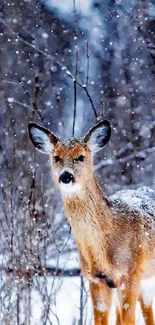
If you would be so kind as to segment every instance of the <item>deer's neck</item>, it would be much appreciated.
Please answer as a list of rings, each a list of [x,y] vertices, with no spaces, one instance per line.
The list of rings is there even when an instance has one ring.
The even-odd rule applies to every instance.
[[[94,175],[93,176],[89,183],[86,187],[84,191],[73,196],[72,197],[64,198],[64,204],[66,213],[68,220],[71,225],[72,229],[76,226],[84,221],[89,224],[93,222],[94,227],[99,225],[105,229],[107,232],[109,227],[111,227],[112,219],[112,217],[110,207],[107,200],[104,196]]]

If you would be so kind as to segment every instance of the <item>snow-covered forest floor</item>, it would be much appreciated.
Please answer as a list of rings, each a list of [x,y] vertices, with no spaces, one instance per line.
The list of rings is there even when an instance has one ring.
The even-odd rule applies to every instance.
[[[50,318],[53,324],[60,324],[69,325],[76,324],[80,318],[80,289],[81,281],[80,277],[70,277],[58,278],[53,282],[53,278],[49,277],[48,280],[48,291],[53,285],[53,291],[57,291],[56,297],[53,298],[51,304],[52,314],[51,312]],[[89,291],[88,281],[86,279],[84,282],[83,303],[84,301],[83,318],[83,325],[91,325],[93,321],[92,306]],[[33,305],[32,313],[33,325],[40,325],[40,321],[42,306],[40,296],[36,290],[32,290],[32,307]],[[78,258],[77,254],[71,254],[66,263],[66,258],[60,262],[60,265],[66,268],[74,267],[78,267]],[[136,325],[145,325],[140,306],[140,302],[137,302],[136,317]],[[116,293],[115,289],[114,289],[112,310],[111,311],[109,320],[111,325],[115,325],[115,315]],[[154,295],[155,287],[155,277],[150,280],[146,280],[147,291],[151,296]],[[154,311],[155,309],[155,303],[154,305]]]

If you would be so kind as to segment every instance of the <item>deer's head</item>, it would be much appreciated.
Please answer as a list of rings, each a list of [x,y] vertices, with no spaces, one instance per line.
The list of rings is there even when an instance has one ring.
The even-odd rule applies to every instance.
[[[79,139],[73,138],[69,138],[65,140],[61,140],[51,131],[32,122],[29,123],[29,135],[32,142],[36,149],[46,154],[50,155],[54,180],[57,186],[61,192],[63,196],[71,196],[80,193],[84,191],[93,173],[93,159],[93,155],[101,149],[102,149],[109,139],[111,134],[111,129],[110,124],[107,120],[103,120],[98,123],[89,130],[83,138]]]

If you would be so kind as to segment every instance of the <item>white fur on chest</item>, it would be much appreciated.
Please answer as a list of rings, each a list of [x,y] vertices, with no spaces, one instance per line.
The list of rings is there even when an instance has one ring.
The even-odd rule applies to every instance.
[[[83,194],[82,188],[80,184],[61,184],[60,187],[61,185],[61,190],[62,196],[65,200],[65,198],[69,198],[76,197],[78,195],[82,196]]]

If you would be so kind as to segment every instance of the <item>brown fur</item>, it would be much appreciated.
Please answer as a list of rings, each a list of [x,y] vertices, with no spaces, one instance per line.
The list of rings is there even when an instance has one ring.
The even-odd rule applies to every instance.
[[[88,132],[84,140],[69,139],[65,141],[61,141],[48,130],[31,123],[29,127],[30,137],[33,143],[38,149],[46,152],[50,151],[54,181],[61,192],[67,217],[70,224],[76,240],[80,256],[80,261],[83,274],[89,279],[94,312],[94,325],[108,325],[108,321],[112,298],[112,288],[117,288],[119,303],[117,310],[116,321],[117,325],[135,325],[135,313],[136,303],[139,298],[147,325],[154,325],[152,306],[146,306],[142,296],[140,286],[143,279],[150,278],[155,275],[155,196],[150,189],[143,190],[119,192],[108,200],[104,196],[99,186],[93,171],[93,162],[91,149],[95,146],[102,147],[108,140],[110,136],[109,122],[105,121],[101,121]],[[67,183],[62,183],[59,177],[67,170],[74,176],[74,180],[68,191]],[[77,157],[84,155],[84,160],[80,161]],[[58,162],[54,157],[59,156]],[[126,202],[126,198],[131,199]]]
[[[150,237],[146,240],[145,231],[149,226],[136,210],[132,212],[132,218],[128,217],[131,213],[127,208],[122,211],[116,207],[116,210],[104,197],[99,187],[93,172],[91,154],[87,146],[81,143],[74,142],[74,147],[59,143],[54,150],[53,155],[57,154],[61,157],[63,162],[61,166],[57,167],[52,158],[52,167],[54,172],[55,168],[69,167],[74,170],[76,181],[81,184],[84,191],[82,195],[75,195],[72,197],[64,198],[64,204],[67,217],[73,231],[81,257],[81,267],[84,274],[90,279],[91,292],[94,308],[94,317],[95,325],[108,324],[111,296],[111,289],[108,289],[105,284],[101,281],[99,285],[95,283],[96,274],[101,273],[113,281],[119,292],[120,310],[120,315],[117,311],[117,323],[119,324],[121,318],[121,325],[135,325],[135,306],[140,293],[140,282],[144,275],[147,262],[153,258]],[[97,311],[95,307],[96,301],[101,296],[102,300],[107,301],[107,310],[103,312]],[[84,163],[75,165],[73,162],[80,154],[84,154],[86,158]],[[150,315],[150,310],[148,311],[142,306],[144,314]],[[121,289],[122,282],[126,288],[123,292]],[[59,188],[58,180],[54,176],[55,181]],[[101,290],[97,287],[102,285],[102,294]],[[152,235],[155,243],[155,234]],[[153,316],[148,316],[149,320]]]

